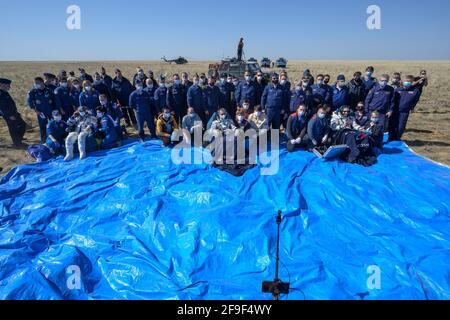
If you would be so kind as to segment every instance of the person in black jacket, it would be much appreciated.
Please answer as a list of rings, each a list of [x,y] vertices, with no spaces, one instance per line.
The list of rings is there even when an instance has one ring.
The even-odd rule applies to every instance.
[[[119,69],[116,69],[115,72],[116,76],[113,80],[112,85],[112,102],[117,103],[121,110],[124,116],[127,126],[131,126],[132,125],[136,126],[137,124],[136,118],[133,111],[129,106],[129,98],[131,94],[135,89],[127,78],[124,77]]]
[[[308,118],[307,120],[306,113],[307,109],[304,104],[300,104],[297,109],[297,111],[289,116],[287,122],[286,134],[288,139],[287,144],[287,151],[292,152],[298,147],[306,147],[306,141],[305,137],[307,132]]]
[[[355,72],[354,75],[353,79],[350,81],[348,85],[349,89],[349,105],[353,111],[354,111],[357,105],[360,101],[364,101],[366,89],[363,81],[361,72]]]
[[[8,92],[10,88],[11,80],[2,78],[0,78],[0,116],[4,118],[8,127],[11,138],[15,147],[21,147],[26,128],[26,124],[18,112],[15,102]]]

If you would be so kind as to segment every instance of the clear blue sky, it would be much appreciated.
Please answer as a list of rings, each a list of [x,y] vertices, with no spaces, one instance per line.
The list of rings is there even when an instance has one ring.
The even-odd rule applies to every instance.
[[[254,56],[259,59],[264,56],[273,58],[281,56],[291,59],[342,60],[401,59],[405,60],[450,59],[450,1],[446,0],[334,0],[309,1],[299,0],[257,1],[235,0],[182,0],[135,0],[121,1],[103,0],[13,1],[1,0],[0,13],[0,60],[151,60],[182,55],[192,59],[216,60],[225,56],[234,56],[239,36],[246,39],[246,57]],[[81,6],[82,30],[71,31],[66,28],[66,9],[71,3]],[[380,5],[382,15],[382,30],[369,31],[366,26],[367,15],[366,10],[369,4]]]

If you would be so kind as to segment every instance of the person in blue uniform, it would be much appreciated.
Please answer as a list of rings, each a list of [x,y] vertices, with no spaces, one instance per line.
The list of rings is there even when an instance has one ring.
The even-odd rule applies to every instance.
[[[393,113],[395,105],[395,93],[393,88],[388,84],[389,80],[389,75],[385,74],[380,77],[380,81],[376,84],[372,88],[366,98],[365,103],[366,113],[370,114],[374,111],[378,112],[382,123],[386,123],[386,117],[390,118]]]
[[[52,118],[52,111],[56,109],[54,101],[54,93],[48,88],[44,86],[44,80],[40,77],[36,77],[34,80],[34,85],[32,89],[28,92],[27,103],[30,108],[36,112],[40,133],[40,139],[42,144],[44,144],[46,140],[46,129],[48,121]]]
[[[403,86],[398,88],[395,92],[396,98],[396,104],[394,109],[394,113],[390,120],[389,140],[400,140],[406,128],[408,119],[411,112],[413,112],[420,98],[420,92],[418,88],[413,86],[414,80],[414,76],[409,75],[404,79]]]
[[[263,93],[261,100],[261,106],[265,112],[267,116],[267,120],[269,128],[272,127],[272,129],[279,129],[281,124],[281,112],[285,103],[285,91],[279,83],[279,78],[278,74],[274,73],[271,77],[271,83],[267,85]]]
[[[60,114],[65,122],[75,111],[72,98],[70,94],[70,90],[67,79],[68,78],[60,78],[59,86],[54,90],[55,102],[56,108],[59,110]]]
[[[83,80],[83,91],[80,95],[79,102],[80,106],[85,106],[91,114],[95,115],[97,106],[100,106],[99,99],[99,92],[96,91],[89,80],[85,80],[84,82]]]
[[[310,117],[316,112],[315,108],[315,104],[313,91],[310,85],[310,80],[308,77],[304,76],[299,83],[297,83],[295,87],[292,91],[290,95],[289,102],[290,107],[288,111],[291,113],[296,111],[299,105],[304,104],[306,108],[306,117]]]
[[[107,115],[107,109],[102,106],[96,107],[96,112],[98,120],[97,132],[101,138],[100,149],[109,149],[113,148],[117,146],[118,138],[117,131],[115,127],[115,124],[111,117]]]
[[[101,93],[99,97],[100,105],[102,106],[106,109],[108,117],[109,115],[113,121],[114,122],[117,133],[119,140],[122,140],[126,131],[124,126],[121,126],[121,119],[123,118],[123,114],[117,104],[109,101],[107,95],[102,94]]]
[[[16,104],[14,100],[11,96],[8,91],[10,90],[12,81],[4,78],[0,78],[0,115],[5,121],[7,125],[14,147],[20,147],[24,146],[22,142],[25,132],[26,128],[26,124],[17,109]]]
[[[152,104],[151,97],[148,90],[144,90],[143,86],[140,80],[136,80],[136,89],[130,96],[129,106],[135,111],[135,113],[138,125],[138,132],[141,143],[145,141],[144,123],[146,123],[152,137],[156,139],[156,132],[155,128],[154,117],[152,113]]]
[[[260,105],[261,103],[261,98],[265,88],[267,86],[267,82],[263,75],[261,71],[258,71],[255,77],[254,81],[256,88],[256,105]]]
[[[200,85],[199,81],[199,77],[196,73],[193,78],[193,85],[189,89],[187,95],[187,102],[188,108],[193,108],[196,114],[201,118],[203,123],[207,123],[208,119],[205,113],[206,103],[204,94],[203,89]]]
[[[314,148],[318,146],[325,145],[327,144],[330,132],[330,127],[326,118],[327,114],[327,110],[320,106],[316,115],[314,115],[308,123],[307,130],[307,134],[308,148],[310,149]]]
[[[244,100],[248,99],[250,102],[250,108],[252,109],[256,106],[257,100],[257,90],[254,82],[252,79],[251,73],[250,71],[246,71],[244,75],[244,80],[239,83],[235,92],[235,96],[237,107],[242,107],[243,103]]]
[[[50,120],[47,126],[47,135],[46,144],[52,151],[56,155],[65,155],[65,139],[68,134],[67,130],[67,125],[65,121],[63,121],[62,116],[58,110],[54,110],[52,113],[52,120]]]
[[[349,95],[349,89],[346,85],[345,80],[345,76],[340,74],[337,78],[337,82],[336,83],[332,88],[332,106],[331,111],[333,112],[336,110],[340,109],[343,105],[348,105]]]
[[[332,100],[331,90],[330,86],[326,85],[324,82],[324,76],[323,74],[319,74],[316,78],[316,83],[311,87],[313,95],[317,105],[322,104],[331,104]]]
[[[50,73],[45,73],[43,74],[44,78],[44,85],[53,92],[58,86],[58,80],[56,76],[54,74]]]

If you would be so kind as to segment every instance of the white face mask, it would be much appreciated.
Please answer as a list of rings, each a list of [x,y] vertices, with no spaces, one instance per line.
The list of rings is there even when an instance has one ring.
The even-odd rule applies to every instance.
[[[166,120],[170,119],[170,113],[165,113],[164,116]]]
[[[323,80],[318,80],[317,83],[318,85],[322,85],[323,84]]]
[[[65,88],[65,86],[66,88],[68,84],[66,82],[62,82],[61,81],[60,86]]]
[[[85,89],[87,91],[91,91],[92,87],[90,86],[86,86]]]
[[[107,105],[107,101],[106,100],[102,100],[101,99],[100,104],[103,106]]]
[[[227,83],[232,83],[232,79],[227,79]]]
[[[280,83],[282,85],[284,85],[286,82],[286,80],[281,80]]]
[[[195,80],[193,81],[194,85],[199,85],[199,80]]]
[[[36,84],[35,83],[34,88],[38,90],[42,90],[44,87],[44,85],[40,84]]]
[[[86,113],[82,111],[83,112],[79,112],[79,115],[83,117],[84,115],[85,117]]]
[[[262,80],[262,76],[257,76],[257,80],[260,81]]]
[[[80,85],[78,84],[74,84],[74,89],[75,87],[78,91],[80,89]]]
[[[242,115],[239,115],[237,118],[239,122],[242,122],[244,118]]]
[[[299,117],[301,117],[306,113],[303,111],[299,111],[298,114]]]
[[[226,119],[226,116],[227,115],[223,114],[218,117],[222,120]]]
[[[236,86],[238,86],[239,82],[235,81],[232,83]]]
[[[165,87],[165,83],[160,83],[160,87]]]
[[[251,79],[251,76],[245,76],[245,79],[248,83]]]
[[[62,117],[60,116],[54,116],[54,120],[57,121],[61,121],[62,119]]]
[[[257,114],[256,115],[258,118],[261,117],[262,113],[259,111],[255,113]]]
[[[317,116],[321,119],[322,119],[326,117],[326,114],[325,113],[321,113]]]
[[[97,113],[97,117],[100,118],[104,116],[104,113],[98,112]]]
[[[247,110],[250,108],[250,105],[246,104],[244,104],[243,107],[246,111]]]

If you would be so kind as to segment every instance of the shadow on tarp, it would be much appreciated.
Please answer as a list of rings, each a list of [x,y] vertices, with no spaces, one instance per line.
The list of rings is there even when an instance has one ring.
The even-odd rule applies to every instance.
[[[271,299],[261,293],[261,282],[274,277],[276,226],[274,222],[277,210],[283,210],[280,277],[294,288],[289,299],[323,299],[449,299],[450,247],[450,169],[413,154],[404,143],[397,142],[386,145],[378,163],[370,168],[339,162],[325,162],[302,150],[291,154],[281,150],[279,172],[272,176],[261,176],[259,166],[247,171],[242,177],[235,177],[205,164],[175,166],[170,159],[171,149],[162,148],[157,140],[144,143],[129,143],[119,148],[91,154],[87,159],[64,163],[61,158],[49,162],[15,167],[0,181],[0,299]],[[381,269],[380,289],[371,288],[368,268],[375,265]],[[80,270],[80,289],[73,288],[73,270]]]

